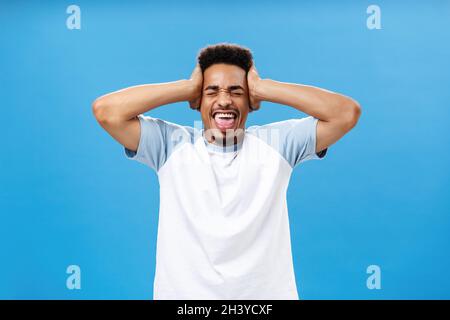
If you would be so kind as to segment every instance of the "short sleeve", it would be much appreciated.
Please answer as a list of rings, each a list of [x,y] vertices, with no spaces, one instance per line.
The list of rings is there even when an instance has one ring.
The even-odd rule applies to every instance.
[[[142,115],[139,115],[138,118],[140,122],[140,138],[137,151],[133,151],[125,147],[124,148],[125,154],[128,159],[135,160],[146,165],[156,171],[158,171],[165,163],[175,147],[187,139],[188,133],[183,126],[179,125],[156,118]]]
[[[274,147],[286,160],[291,166],[293,168],[299,164],[309,160],[317,159],[320,160],[324,158],[328,149],[325,149],[318,153],[315,152],[316,146],[316,131],[318,119],[310,116],[298,119],[292,119],[276,122],[262,126],[256,126],[249,128],[251,132],[258,134],[259,131],[270,131],[269,135],[259,135],[262,136],[271,136],[267,139],[267,143]]]

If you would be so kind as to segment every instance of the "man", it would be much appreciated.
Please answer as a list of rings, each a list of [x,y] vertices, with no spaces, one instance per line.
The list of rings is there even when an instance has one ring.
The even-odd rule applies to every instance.
[[[93,104],[93,112],[100,125],[125,148],[126,156],[145,164],[157,172],[160,186],[160,206],[154,288],[154,299],[298,299],[292,259],[286,193],[292,169],[302,162],[312,159],[322,159],[330,146],[352,129],[357,123],[361,110],[357,102],[346,96],[314,87],[259,78],[250,50],[238,45],[222,43],[204,48],[199,52],[198,63],[189,80],[130,87],[98,98]],[[201,113],[204,129],[180,125],[141,114],[160,106],[187,100],[191,107]],[[259,109],[262,100],[291,106],[310,116],[245,128],[248,112]]]

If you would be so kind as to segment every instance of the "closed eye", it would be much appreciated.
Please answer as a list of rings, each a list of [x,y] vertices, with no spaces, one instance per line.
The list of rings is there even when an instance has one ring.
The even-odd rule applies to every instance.
[[[241,96],[245,93],[242,90],[238,90],[234,89],[236,90],[230,90],[230,95],[236,97]],[[206,91],[206,95],[209,96],[216,96],[219,92],[218,90],[214,90],[210,89]]]

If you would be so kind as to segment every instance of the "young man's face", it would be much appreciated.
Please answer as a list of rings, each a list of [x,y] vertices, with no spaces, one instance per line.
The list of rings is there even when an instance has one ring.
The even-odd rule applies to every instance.
[[[246,72],[241,67],[221,63],[212,65],[205,70],[203,74],[203,85],[201,105],[200,110],[205,131],[211,128],[215,138],[224,138],[224,134],[232,132],[235,133],[239,128],[244,130],[249,108],[249,98]]]

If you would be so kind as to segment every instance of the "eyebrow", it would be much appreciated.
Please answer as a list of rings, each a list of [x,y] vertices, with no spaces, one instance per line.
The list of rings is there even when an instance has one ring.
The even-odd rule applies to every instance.
[[[239,85],[232,85],[228,87],[228,89],[229,91],[238,90],[240,89],[245,91],[243,87]],[[217,85],[210,85],[205,88],[205,92],[207,90],[213,90],[217,91],[219,90],[219,86]]]

